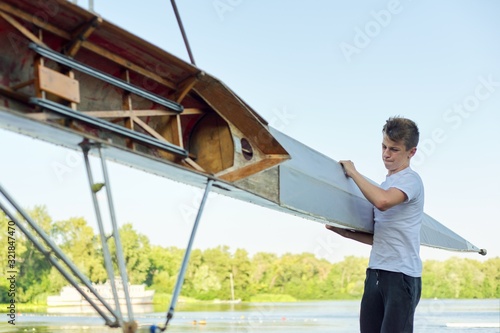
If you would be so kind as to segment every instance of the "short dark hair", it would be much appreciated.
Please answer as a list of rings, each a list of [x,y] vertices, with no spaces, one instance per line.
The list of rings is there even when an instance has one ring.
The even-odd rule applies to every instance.
[[[403,142],[407,151],[414,147],[417,147],[419,140],[419,132],[418,127],[415,122],[409,119],[401,117],[390,117],[386,122],[383,128],[383,133],[391,140],[397,142]]]

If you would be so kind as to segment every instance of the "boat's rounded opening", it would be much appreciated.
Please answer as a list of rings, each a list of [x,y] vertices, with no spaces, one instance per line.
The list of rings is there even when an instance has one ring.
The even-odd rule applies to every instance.
[[[241,142],[242,153],[245,159],[247,160],[251,160],[253,156],[253,149],[250,143],[246,138],[242,138],[240,142]]]

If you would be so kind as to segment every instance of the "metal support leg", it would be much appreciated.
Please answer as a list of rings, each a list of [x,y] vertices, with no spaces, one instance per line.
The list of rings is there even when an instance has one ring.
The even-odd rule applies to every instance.
[[[85,141],[79,145],[81,145],[83,151],[89,184],[90,189],[97,221],[99,229],[104,259],[105,266],[107,273],[109,282],[112,290],[113,296],[115,303],[116,311],[119,316],[120,327],[123,325],[123,318],[121,312],[118,293],[115,283],[114,271],[109,248],[107,242],[107,238],[105,234],[104,226],[102,220],[99,205],[96,194],[98,190],[96,188],[94,184],[92,173],[89,160],[88,155],[91,145],[88,141]]]
[[[188,244],[184,256],[180,270],[178,276],[172,297],[166,320],[165,327],[159,329],[163,332],[166,330],[169,322],[173,317],[178,297],[184,281],[185,272],[186,272],[194,240],[204,207],[213,182],[213,180],[209,179],[205,189],[204,195],[201,202],[192,230]],[[156,328],[152,328],[152,331],[156,330]]]
[[[112,198],[112,194],[110,182],[106,163],[106,159],[103,151],[100,146],[98,149],[100,155],[101,163],[105,185],[108,201],[109,209],[116,248],[116,255],[121,278],[124,288],[124,296],[125,296],[128,314],[128,318],[131,323],[134,319],[132,306],[128,287],[129,285],[128,278],[121,240],[119,233],[118,228],[114,206]]]
[[[129,284],[122,244],[118,228],[111,188],[110,179],[107,167],[106,158],[104,151],[99,144],[90,143],[87,139],[80,144],[83,150],[88,177],[96,215],[98,222],[106,268],[115,301],[116,307],[121,319],[120,325],[129,332],[135,332],[136,323],[134,321],[133,311],[129,289]],[[96,193],[104,187],[106,192],[112,228],[112,232],[110,237],[114,237],[116,253],[115,252],[119,273],[123,286],[123,291],[127,307],[128,321],[124,323],[120,307],[119,297],[115,281],[114,271],[111,259],[111,255],[107,243],[108,237],[106,237]],[[92,147],[96,147],[98,151],[101,162],[101,166],[105,183],[95,184],[93,178],[88,156],[88,152]]]
[[[119,327],[119,316],[99,294],[95,290],[87,277],[66,257],[62,251],[36,223],[16,202],[0,184],[0,192],[7,200],[10,204],[24,219],[31,228],[37,234],[39,238],[34,235],[31,230],[24,225],[9,208],[0,201],[0,207],[5,213],[37,248],[66,279],[87,301],[101,316],[105,320],[105,324],[111,327]],[[76,276],[101,303],[115,319],[115,321],[111,320],[108,315],[101,309],[87,293],[82,290],[75,278]],[[39,237],[45,244],[40,242]],[[62,265],[61,260],[66,266]]]

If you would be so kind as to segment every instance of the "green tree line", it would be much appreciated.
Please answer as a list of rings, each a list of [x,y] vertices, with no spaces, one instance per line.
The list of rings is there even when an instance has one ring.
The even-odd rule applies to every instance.
[[[342,262],[331,263],[324,259],[317,258],[311,253],[277,255],[272,253],[261,252],[251,256],[243,249],[230,250],[226,245],[204,250],[193,249],[181,295],[201,300],[231,299],[230,275],[233,276],[235,297],[247,301],[256,300],[263,295],[285,295],[288,299],[307,300],[357,299],[362,296],[367,259],[353,256],[346,257]],[[424,261],[422,298],[500,298],[500,257],[482,261],[454,257],[445,261]],[[139,232],[129,223],[119,228],[130,283],[143,284],[159,293],[172,293],[185,249],[152,244],[147,237]],[[107,279],[99,237],[83,218],[75,217],[60,221],[52,221],[45,207],[37,206],[27,212],[45,231],[83,273],[94,283],[104,283]],[[16,271],[16,302],[44,303],[48,295],[58,293],[63,286],[68,284],[60,274],[18,229],[15,236]],[[0,244],[8,244],[8,218],[0,211]],[[0,280],[0,303],[8,302],[9,281],[5,278]],[[7,276],[7,251],[0,251],[1,277]],[[112,252],[114,247],[113,241],[108,239]]]

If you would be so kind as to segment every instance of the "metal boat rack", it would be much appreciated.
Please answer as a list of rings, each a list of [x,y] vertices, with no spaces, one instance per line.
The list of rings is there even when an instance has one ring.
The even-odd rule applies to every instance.
[[[114,307],[107,303],[105,299],[99,294],[90,281],[71,261],[56,244],[45,232],[0,184],[0,193],[6,202],[0,199],[0,207],[6,214],[36,247],[97,312],[105,321],[106,325],[110,327],[122,327],[127,332],[135,332],[136,328],[130,296],[127,287],[123,288],[127,309],[127,318],[121,313],[119,296],[116,284],[111,252],[109,247],[108,240],[113,238],[115,242],[115,254],[118,265],[119,276],[123,285],[128,287],[128,277],[116,217],[112,195],[110,179],[106,161],[105,149],[101,144],[84,139],[80,144],[84,157],[90,191],[97,220],[107,275],[112,291],[114,303]],[[165,331],[169,322],[173,317],[178,298],[180,294],[196,234],[207,198],[213,184],[214,180],[207,177],[207,182],[202,200],[195,220],[173,292],[171,301],[167,313],[164,327],[150,326],[151,332]],[[97,193],[105,188],[112,229],[111,236],[106,234]],[[102,173],[104,179],[103,183],[95,182],[89,160],[89,153],[91,149],[97,149],[101,163]],[[81,284],[88,288],[88,292],[82,289]],[[18,213],[23,219],[18,218]]]

